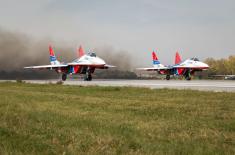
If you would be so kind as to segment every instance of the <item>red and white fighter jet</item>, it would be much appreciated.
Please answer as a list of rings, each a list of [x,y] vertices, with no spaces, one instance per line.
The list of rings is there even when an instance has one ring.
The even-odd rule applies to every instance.
[[[136,68],[140,70],[152,71],[156,71],[160,74],[166,75],[166,80],[170,80],[171,75],[182,76],[184,76],[186,80],[191,80],[191,75],[192,75],[197,71],[207,70],[209,67],[207,64],[200,61],[199,60],[199,59],[194,57],[194,58],[187,59],[183,61],[182,61],[180,56],[178,52],[176,52],[175,63],[174,65],[165,65],[161,64],[155,52],[153,51],[152,53],[153,67],[145,68]]]
[[[73,61],[69,63],[62,63],[58,61],[53,50],[51,46],[49,46],[50,60],[51,65],[47,65],[35,66],[24,67],[24,68],[29,69],[47,69],[54,70],[58,73],[62,74],[62,79],[64,82],[67,78],[67,75],[70,74],[83,74],[84,76],[84,80],[87,81],[91,81],[92,79],[92,73],[94,73],[95,69],[106,69],[111,68],[116,66],[108,65],[106,64],[104,60],[100,58],[93,52],[85,54],[85,53],[81,46],[79,47],[78,52],[78,58]]]

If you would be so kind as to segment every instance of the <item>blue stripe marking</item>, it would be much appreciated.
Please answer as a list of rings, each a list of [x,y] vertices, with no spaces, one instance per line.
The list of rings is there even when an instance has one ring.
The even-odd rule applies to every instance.
[[[156,60],[153,60],[153,64],[156,65],[156,64],[160,64],[160,61]]]
[[[69,71],[69,73],[74,73],[74,67],[72,66],[70,66]]]
[[[177,68],[174,68],[174,74],[179,75],[178,70]]]
[[[54,56],[50,56],[50,61],[56,61],[56,57]]]

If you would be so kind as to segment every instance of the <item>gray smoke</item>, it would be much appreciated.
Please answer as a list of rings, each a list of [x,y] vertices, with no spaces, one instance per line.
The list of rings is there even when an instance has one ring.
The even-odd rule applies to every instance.
[[[106,63],[112,65],[117,66],[117,68],[118,70],[127,71],[132,69],[131,57],[128,51],[122,50],[116,50],[111,47],[107,46],[106,47],[96,48],[94,50],[97,54],[100,57],[104,59]]]
[[[49,41],[45,39],[40,41],[36,41],[29,37],[29,36],[19,33],[15,33],[2,30],[0,30],[0,70],[9,71],[16,70],[20,70],[24,67],[27,66],[36,65],[49,64],[48,45]],[[66,51],[71,51],[70,47],[65,47],[59,46],[55,48],[58,58],[62,57],[66,59],[72,57],[72,52],[70,53]]]
[[[15,32],[11,32],[0,29],[0,71],[16,71],[23,70],[23,67],[27,66],[38,65],[44,65],[49,64],[48,44],[52,42],[52,43],[57,41],[52,41],[48,39],[43,39],[39,41],[35,39],[24,34]],[[118,69],[123,70],[129,70],[131,67],[131,61],[130,56],[127,51],[121,50],[119,51],[115,50],[111,47],[104,47],[102,48],[95,48],[94,52],[97,52],[98,56],[104,59],[106,63],[118,66]],[[55,44],[53,48],[59,61],[67,62],[72,60],[76,58],[76,52],[74,47],[70,47],[65,43],[60,43],[59,45]]]

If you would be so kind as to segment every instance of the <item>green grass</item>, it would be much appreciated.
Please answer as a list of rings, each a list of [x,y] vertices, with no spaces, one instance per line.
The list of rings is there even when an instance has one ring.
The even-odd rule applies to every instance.
[[[191,154],[235,154],[235,93],[209,92],[204,92],[188,90],[176,90],[162,89],[152,90],[143,88],[117,87],[91,87],[69,86],[51,84],[47,85],[16,83],[0,83],[0,154]]]

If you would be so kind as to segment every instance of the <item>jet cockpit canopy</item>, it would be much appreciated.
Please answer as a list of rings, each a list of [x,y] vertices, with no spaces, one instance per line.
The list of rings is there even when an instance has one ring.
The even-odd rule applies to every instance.
[[[96,57],[96,53],[94,52],[89,52],[88,55],[92,57]]]
[[[199,61],[199,59],[194,57],[195,58],[191,58],[190,60],[197,61]]]

